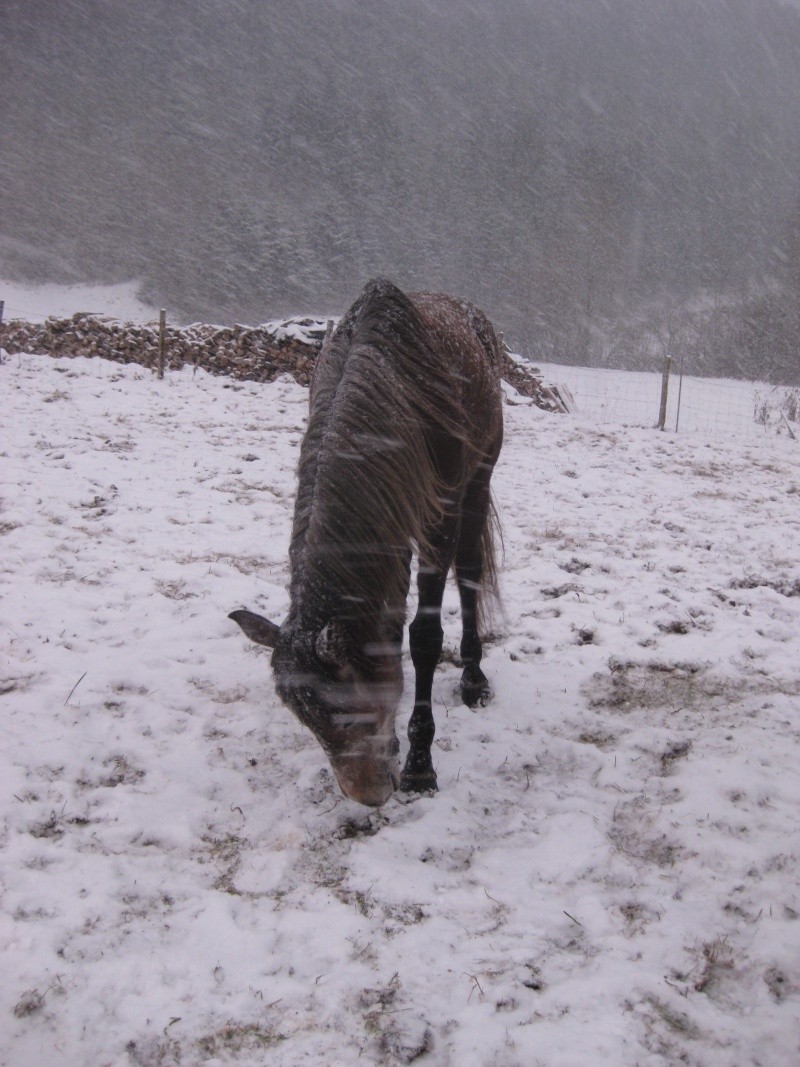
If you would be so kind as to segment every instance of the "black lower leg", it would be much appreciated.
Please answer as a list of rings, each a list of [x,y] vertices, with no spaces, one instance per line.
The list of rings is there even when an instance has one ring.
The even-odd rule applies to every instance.
[[[421,608],[409,629],[410,648],[416,674],[414,709],[409,722],[408,733],[410,747],[401,779],[401,789],[418,792],[438,788],[431,755],[431,748],[435,733],[431,696],[434,673],[441,653],[442,643],[442,632],[438,607]]]
[[[409,628],[409,644],[416,675],[415,688],[415,702],[408,729],[410,747],[401,779],[401,789],[418,792],[438,788],[430,748],[436,731],[432,712],[432,690],[434,673],[441,654],[443,638],[441,623],[441,605],[446,577],[452,555],[453,536],[443,538],[444,545],[438,566],[421,563],[418,576],[419,601],[417,613]]]

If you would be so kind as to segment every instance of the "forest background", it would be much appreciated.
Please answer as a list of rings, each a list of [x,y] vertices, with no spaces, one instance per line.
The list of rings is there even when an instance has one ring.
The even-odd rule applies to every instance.
[[[107,0],[6,0],[0,11],[0,275],[23,282],[108,282],[141,278],[143,298],[183,320],[259,322],[291,313],[339,314],[369,277],[383,272],[405,287],[444,289],[472,299],[489,313],[514,347],[537,361],[652,370],[661,354],[685,359],[691,373],[799,382],[800,366],[800,8],[770,0],[543,0],[365,2],[361,0],[234,0],[228,3]]]

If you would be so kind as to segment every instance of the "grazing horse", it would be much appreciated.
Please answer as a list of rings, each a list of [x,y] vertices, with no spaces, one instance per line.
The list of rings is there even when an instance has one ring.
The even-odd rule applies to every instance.
[[[431,702],[433,676],[442,650],[441,604],[447,573],[454,563],[463,619],[461,694],[468,707],[487,703],[491,689],[481,669],[480,608],[483,594],[496,592],[490,477],[503,441],[499,344],[490,322],[476,307],[445,295],[422,293],[406,295],[385,279],[369,283],[323,346],[313,373],[308,426],[300,451],[297,494],[290,550],[290,609],[280,627],[245,609],[230,614],[251,640],[273,648],[272,665],[279,696],[321,743],[345,795],[370,806],[383,803],[398,784],[395,714],[402,692],[401,651],[413,547],[418,555],[418,609],[408,632],[416,679],[415,702],[408,729],[410,748],[399,783],[402,790],[419,792],[438,788],[430,752],[435,730]]]

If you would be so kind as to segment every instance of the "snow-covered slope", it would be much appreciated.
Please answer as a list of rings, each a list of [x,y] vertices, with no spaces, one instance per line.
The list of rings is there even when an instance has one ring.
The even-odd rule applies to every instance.
[[[287,547],[307,392],[287,380],[261,387],[181,372],[159,383],[140,367],[15,355],[0,368],[2,491],[0,521],[0,1061],[6,1067],[300,1063],[482,1065],[773,1065],[797,1062],[800,1013],[799,758],[800,480],[797,445],[787,439],[706,441],[635,429],[597,429],[570,416],[546,415],[511,393],[496,492],[505,532],[504,615],[497,620],[484,663],[497,694],[486,710],[468,711],[456,699],[457,598],[447,593],[446,654],[435,684],[438,796],[394,799],[374,813],[341,799],[318,747],[274,695],[267,655],[245,642],[226,612],[244,604],[278,619],[286,609]]]
[[[29,285],[0,279],[0,300],[4,301],[4,320],[18,318],[33,322],[42,321],[49,316],[68,316],[79,310],[89,312],[106,314],[125,321],[148,322],[158,318],[158,309],[143,303],[138,294],[139,285],[136,281],[111,285],[97,285],[85,284],[63,285],[59,284]]]

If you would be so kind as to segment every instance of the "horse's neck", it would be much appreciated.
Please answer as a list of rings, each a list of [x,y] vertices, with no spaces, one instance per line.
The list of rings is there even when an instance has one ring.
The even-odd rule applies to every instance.
[[[291,550],[292,570],[292,598],[307,603],[309,613],[332,611],[347,617],[380,620],[388,609],[395,613],[403,585],[404,563],[399,559],[412,539],[417,537],[414,488],[404,484],[396,486],[396,508],[386,497],[396,465],[393,451],[379,448],[382,440],[414,450],[404,429],[408,406],[398,402],[382,404],[371,366],[354,370],[352,362],[337,352],[315,383],[315,391],[308,427],[301,451],[298,491]],[[365,394],[372,397],[373,424],[364,427],[362,415]],[[346,455],[360,449],[361,455]]]

